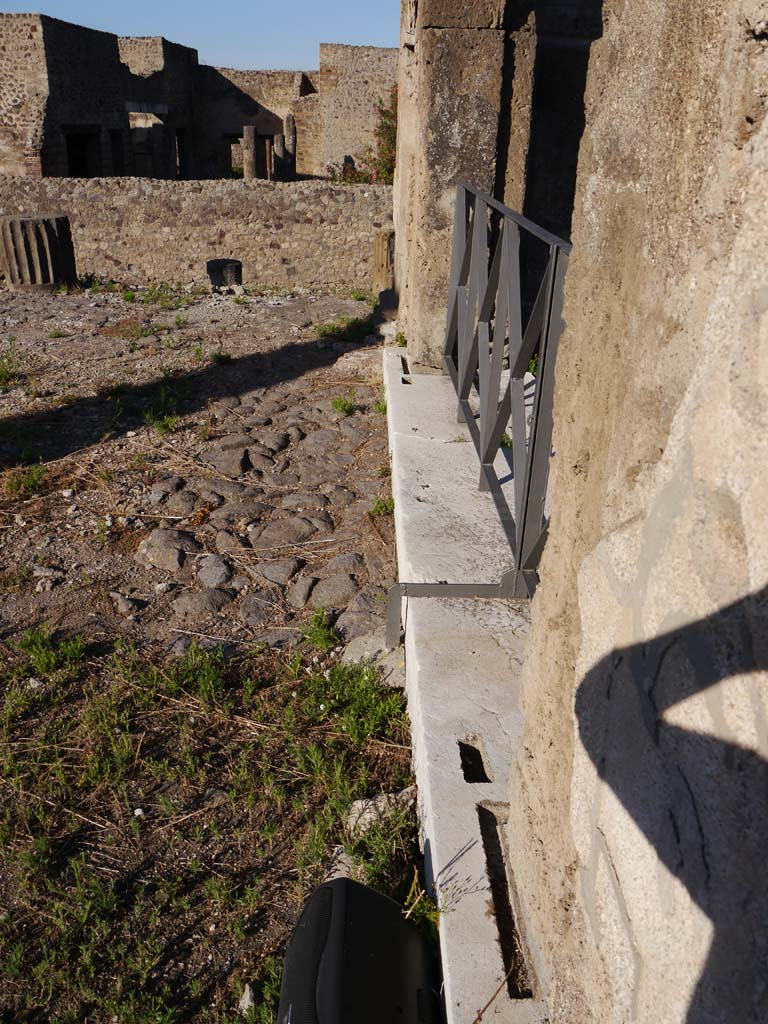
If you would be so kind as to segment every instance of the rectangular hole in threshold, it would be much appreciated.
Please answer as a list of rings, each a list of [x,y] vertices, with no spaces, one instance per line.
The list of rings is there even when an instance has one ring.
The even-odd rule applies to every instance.
[[[462,772],[465,782],[484,784],[492,781],[487,773],[482,752],[476,744],[470,739],[458,742]]]
[[[498,932],[509,997],[516,1000],[532,998],[532,990],[520,940],[514,919],[498,818],[494,811],[479,804],[477,810]]]

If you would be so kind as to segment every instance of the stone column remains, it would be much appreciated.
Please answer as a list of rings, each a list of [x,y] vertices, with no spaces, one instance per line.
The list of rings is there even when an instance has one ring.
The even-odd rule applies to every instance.
[[[243,155],[243,175],[245,180],[253,180],[257,177],[256,164],[256,130],[254,125],[245,125],[243,129],[242,149]]]
[[[372,292],[377,296],[394,289],[394,268],[395,234],[394,227],[385,227],[377,232],[374,242],[374,265],[372,283]]]
[[[273,145],[273,176],[275,180],[285,180],[287,176],[286,173],[286,150],[285,137],[282,133],[274,136]]]
[[[0,222],[0,268],[4,274],[8,285],[13,290],[51,289],[58,284],[74,284],[77,280],[75,257],[68,216],[59,214],[43,215],[35,217],[5,217]]]
[[[295,178],[296,170],[296,151],[297,141],[295,117],[292,113],[288,113],[285,118],[284,125],[286,156],[286,178],[291,180]]]

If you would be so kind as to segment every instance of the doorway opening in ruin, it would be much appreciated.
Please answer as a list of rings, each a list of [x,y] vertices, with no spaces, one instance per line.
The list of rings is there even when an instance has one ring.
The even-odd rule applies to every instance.
[[[81,178],[102,176],[102,160],[100,138],[100,128],[96,126],[84,126],[64,130],[67,158],[67,173],[69,177]]]
[[[113,176],[124,176],[126,172],[125,165],[125,159],[124,138],[122,130],[114,130],[110,132],[110,143],[112,167],[112,172]]]
[[[177,129],[176,134],[176,154],[177,176],[183,180],[189,180],[193,178],[192,167],[192,156],[189,138],[186,130]]]

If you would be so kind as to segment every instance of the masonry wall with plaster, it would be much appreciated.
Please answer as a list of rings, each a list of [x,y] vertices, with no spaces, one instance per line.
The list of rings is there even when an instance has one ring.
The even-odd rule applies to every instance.
[[[754,1022],[768,1020],[768,894],[763,858],[768,842],[768,545],[764,510],[768,504],[768,305],[763,268],[768,219],[768,26],[765,4],[750,0],[609,0],[570,6],[593,41],[583,57],[585,129],[574,119],[565,160],[579,171],[545,181],[532,170],[558,152],[554,78],[542,86],[541,28],[557,4],[405,3],[401,73],[403,127],[395,202],[403,318],[413,356],[437,363],[445,313],[451,201],[457,180],[464,178],[572,238],[556,393],[551,528],[533,608],[533,628],[521,687],[526,726],[510,792],[509,851],[529,961],[553,1023]]]

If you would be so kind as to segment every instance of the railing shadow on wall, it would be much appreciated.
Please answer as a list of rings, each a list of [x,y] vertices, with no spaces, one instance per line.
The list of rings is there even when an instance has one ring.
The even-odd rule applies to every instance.
[[[764,866],[768,847],[768,762],[757,751],[708,733],[682,728],[665,720],[668,710],[697,695],[705,695],[711,710],[715,686],[739,687],[743,693],[731,714],[738,715],[739,704],[754,717],[756,738],[765,742],[765,711],[742,688],[755,685],[745,677],[768,670],[768,591],[767,586],[702,619],[635,645],[613,650],[586,674],[576,694],[575,709],[581,741],[599,776],[618,799],[667,870],[684,885],[691,899],[713,923],[714,933],[706,964],[692,995],[686,1018],[687,1024],[745,1024],[768,1020],[768,974],[765,967],[768,944],[768,874]],[[621,885],[624,865],[634,874],[639,862],[626,863],[626,837],[622,822],[595,822],[596,840],[608,843],[618,828],[622,836],[611,857]],[[626,920],[632,948],[638,948],[632,920]],[[722,718],[721,733],[729,731],[724,712]],[[686,962],[686,951],[680,946],[679,961]]]
[[[443,367],[456,388],[459,421],[466,424],[480,460],[480,488],[491,493],[511,551],[512,564],[498,583],[398,583],[389,593],[387,642],[395,647],[399,634],[402,597],[441,597],[526,598],[532,596],[538,581],[537,567],[547,535],[546,503],[551,451],[555,364],[562,323],[563,289],[571,245],[495,200],[463,183],[457,187]],[[531,312],[525,318],[522,296],[521,235],[548,253]],[[502,478],[497,469],[498,457],[511,451],[512,503],[509,498],[507,458],[502,458]]]

